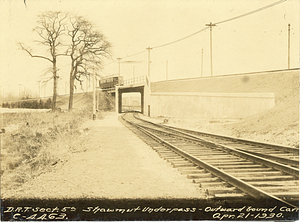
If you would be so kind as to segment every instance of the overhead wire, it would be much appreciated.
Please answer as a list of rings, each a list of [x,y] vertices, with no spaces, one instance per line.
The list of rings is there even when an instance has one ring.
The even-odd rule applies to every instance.
[[[142,51],[141,51],[137,53],[132,54],[124,57],[121,57],[122,59],[130,57],[143,53],[147,51],[148,50],[144,50]]]
[[[277,5],[286,1],[288,0],[280,0],[278,1],[273,3],[255,10],[251,11],[241,15],[224,20],[215,23],[211,23],[215,25],[227,22],[241,18],[255,13],[259,12]],[[206,27],[193,33],[177,40],[167,43],[160,45],[158,45],[150,48],[153,49],[158,48],[170,45],[186,39],[204,31],[210,28],[208,27]],[[126,58],[143,53],[147,51],[148,50],[144,50],[137,53],[132,54],[121,58]],[[117,62],[117,60],[113,62],[106,65],[108,65]]]
[[[122,57],[119,57],[122,59],[130,57],[143,53],[147,51],[148,50],[145,50],[132,54]],[[118,60],[114,60],[113,62],[103,65],[105,66],[118,62]]]
[[[223,23],[237,19],[253,14],[261,11],[272,7],[276,5],[280,4],[288,0],[281,0],[279,1],[278,1],[269,5],[263,7],[249,12],[235,17],[228,19],[218,22],[212,24],[219,24]]]
[[[248,15],[253,14],[266,9],[270,8],[274,6],[282,3],[288,0],[281,0],[279,1],[278,1],[269,5],[263,7],[249,12],[232,18],[224,20],[219,22],[213,23],[214,25],[224,23],[230,21],[247,16]],[[199,33],[204,31],[210,27],[206,27],[194,33],[177,40],[164,44],[158,46],[152,47],[152,49],[166,46],[181,41]]]
[[[207,27],[204,28],[196,32],[182,38],[168,43],[160,45],[153,47],[152,48],[152,49],[166,46],[172,44],[176,43],[177,42],[181,41],[197,34],[206,30],[207,29],[209,28]]]

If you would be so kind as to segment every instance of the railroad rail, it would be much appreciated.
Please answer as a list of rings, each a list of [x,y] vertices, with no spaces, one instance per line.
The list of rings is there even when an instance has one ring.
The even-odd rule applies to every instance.
[[[187,133],[187,135],[199,137],[208,141],[219,145],[230,146],[234,147],[236,149],[249,153],[271,160],[284,164],[292,166],[299,168],[299,148],[289,147],[276,144],[264,143],[251,140],[247,140],[239,138],[203,132],[175,127],[174,126],[164,125],[160,126],[166,128],[175,132],[178,131],[181,133]],[[137,118],[145,122],[155,125],[155,123],[136,117]]]
[[[135,117],[132,113],[127,113],[122,116],[123,120],[129,125],[131,129],[163,157],[170,162],[189,178],[200,185],[206,193],[208,197],[219,199],[241,198],[272,199],[291,206],[296,207],[299,199],[299,172],[298,168],[256,155],[256,152],[246,152],[239,141],[239,148],[237,148],[206,139],[204,139],[194,133],[189,133],[179,128],[173,128],[143,120]]]

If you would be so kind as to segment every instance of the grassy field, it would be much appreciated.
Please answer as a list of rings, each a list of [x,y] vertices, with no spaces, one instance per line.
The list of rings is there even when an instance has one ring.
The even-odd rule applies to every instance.
[[[4,113],[0,114],[2,122],[2,126],[7,131],[1,135],[1,190],[12,189],[19,186],[29,180],[48,170],[53,166],[59,163],[66,161],[70,152],[76,151],[76,140],[85,133],[89,129],[81,129],[80,126],[83,121],[92,117],[92,113],[90,109],[86,108],[70,112],[24,113]],[[101,114],[98,112],[98,118],[101,118]]]

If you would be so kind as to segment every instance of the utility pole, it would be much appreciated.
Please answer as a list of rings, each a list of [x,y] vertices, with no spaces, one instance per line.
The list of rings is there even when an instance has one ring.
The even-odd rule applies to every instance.
[[[95,108],[97,114],[98,106],[98,98],[99,96],[97,84],[98,83],[97,74],[95,77],[95,96],[96,94],[95,98],[96,96],[95,101]]]
[[[96,118],[96,98],[95,83],[95,68],[93,68],[93,120],[97,119]]]
[[[44,88],[44,97],[46,97],[46,85],[47,83],[45,81]]]
[[[166,60],[166,80],[168,80],[168,60]]]
[[[39,93],[39,99],[41,97],[40,94],[40,82],[42,81],[38,81]]]
[[[133,65],[133,79],[135,79],[135,67]]]
[[[150,57],[150,50],[153,49],[149,47],[145,49],[149,50],[148,51],[148,73],[149,87],[150,89],[150,62],[151,64]]]
[[[1,105],[0,105],[3,109],[2,105],[4,104],[2,104],[4,101],[4,86],[3,89],[1,85],[0,88],[0,94],[1,98],[0,102],[1,100]]]
[[[121,63],[121,59],[123,58],[117,58],[119,66],[118,79],[118,85],[120,88],[120,74],[121,68],[120,70],[121,66],[120,67]]]
[[[213,70],[212,55],[212,27],[217,25],[213,24],[212,23],[211,21],[209,24],[207,24],[205,25],[210,27],[210,53],[211,67],[211,78],[213,75]]]
[[[203,49],[202,47],[201,61],[201,77],[203,77]]]
[[[19,100],[21,97],[20,98],[21,91],[20,93],[21,88],[21,84],[19,84]]]
[[[288,69],[290,69],[290,24],[288,24]]]

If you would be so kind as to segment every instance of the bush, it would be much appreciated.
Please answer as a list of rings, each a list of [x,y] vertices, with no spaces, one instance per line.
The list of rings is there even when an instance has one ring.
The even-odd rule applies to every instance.
[[[99,103],[98,108],[99,110],[108,111],[112,111],[114,108],[115,104],[113,98],[115,98],[110,95],[111,94],[105,93],[99,93],[99,101],[98,99]]]
[[[74,111],[67,113],[50,112],[46,113],[8,113],[2,114],[4,127],[11,126],[15,126],[16,128],[2,135],[1,162],[1,188],[12,189],[19,186],[23,183],[45,171],[45,170],[49,170],[51,165],[57,163],[61,158],[65,158],[70,150],[72,143],[76,143],[76,138],[81,134],[79,127],[83,120],[87,117],[91,118],[91,114],[89,110],[84,110],[80,111]],[[76,147],[74,144],[72,148]]]
[[[51,98],[49,98],[45,103],[41,100],[25,100],[17,102],[6,103],[2,103],[2,107],[5,108],[20,108],[37,109],[51,109],[52,103]]]
[[[41,100],[40,99],[38,106],[39,109],[43,109],[44,107],[44,102]]]
[[[52,105],[52,101],[51,98],[48,98],[45,104],[44,103],[44,108],[47,109],[51,109]]]

